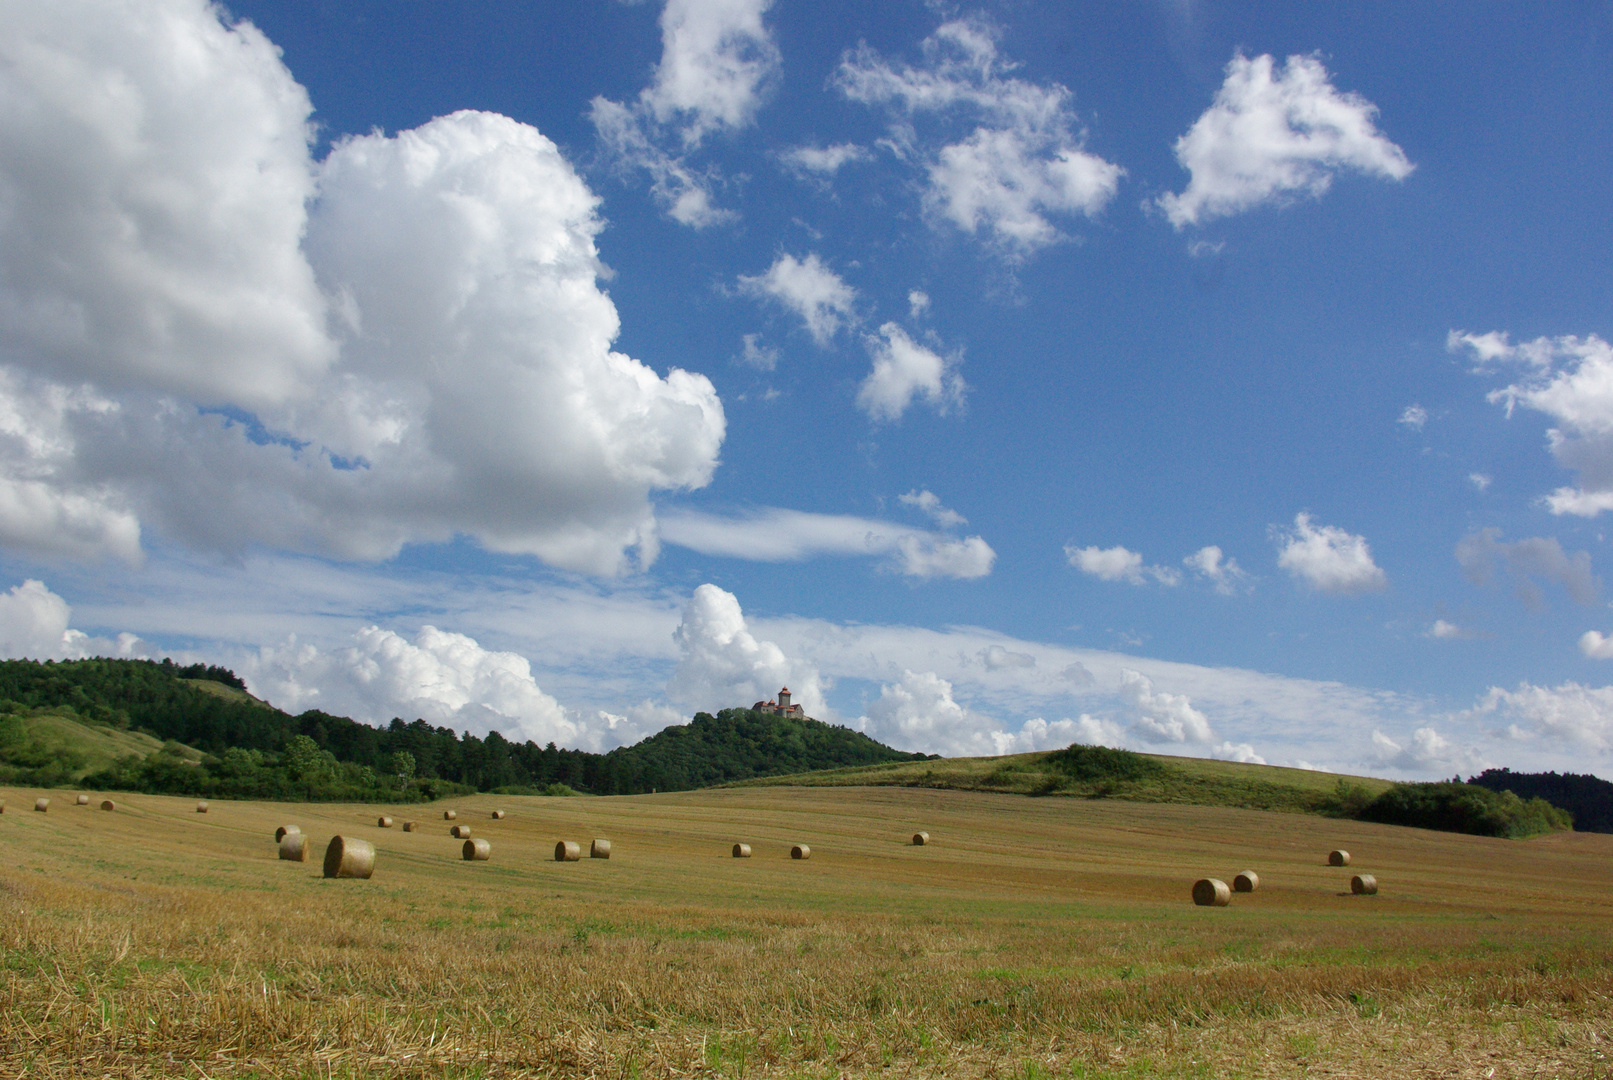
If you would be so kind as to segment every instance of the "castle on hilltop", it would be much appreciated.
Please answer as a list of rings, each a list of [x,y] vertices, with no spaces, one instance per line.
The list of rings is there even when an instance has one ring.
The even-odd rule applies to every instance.
[[[780,690],[776,700],[758,701],[751,707],[753,711],[767,712],[775,715],[796,718],[806,718],[802,707],[798,704],[792,704],[790,692],[786,686]]]

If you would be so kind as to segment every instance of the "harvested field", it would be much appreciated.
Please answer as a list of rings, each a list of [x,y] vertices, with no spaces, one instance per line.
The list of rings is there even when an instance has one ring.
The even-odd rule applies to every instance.
[[[197,816],[194,800],[124,795],[117,814],[29,814],[0,817],[0,1018],[0,1076],[412,1077],[983,1077],[1606,1076],[1613,996],[1613,836],[1567,833],[1514,842],[1252,810],[900,788],[766,788],[600,799],[498,798],[517,812],[499,829],[499,858],[467,873],[459,843],[438,832],[377,832],[374,879],[323,879],[318,862],[279,862],[271,837],[275,824],[298,819],[314,851],[378,807],[219,802]],[[1261,887],[1220,909],[1193,906],[1192,882],[1257,869]],[[566,864],[552,862],[554,836],[611,836],[625,856]],[[947,838],[941,847],[911,847],[915,820]],[[1353,854],[1352,871],[1324,866],[1318,854],[1342,846]],[[1351,896],[1351,873],[1374,874],[1378,896]],[[732,859],[734,831],[742,829],[757,858]],[[466,817],[490,815],[492,803],[452,800]],[[0,788],[0,799],[24,806],[40,792]],[[789,860],[791,844],[812,844],[811,861]]]

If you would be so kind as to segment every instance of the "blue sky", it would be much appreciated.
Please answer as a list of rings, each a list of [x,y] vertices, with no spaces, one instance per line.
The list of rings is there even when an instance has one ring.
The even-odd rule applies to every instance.
[[[814,713],[912,750],[988,754],[1085,742],[1402,776],[1438,776],[1496,765],[1613,773],[1613,649],[1604,516],[1613,506],[1613,215],[1613,7],[1494,3],[1456,21],[1437,5],[801,3],[784,0],[559,1],[513,10],[482,5],[81,3],[0,14],[0,399],[0,642],[8,656],[185,655],[233,664],[269,700],[383,721],[397,715],[598,749],[633,740],[699,710],[748,703],[788,682]]]

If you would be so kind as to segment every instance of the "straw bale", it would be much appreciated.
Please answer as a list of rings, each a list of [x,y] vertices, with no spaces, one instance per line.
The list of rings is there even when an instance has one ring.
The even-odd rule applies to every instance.
[[[1250,869],[1239,873],[1234,879],[1233,886],[1235,892],[1252,893],[1258,889],[1260,882],[1258,874]]]
[[[1340,850],[1332,850],[1328,856],[1328,865],[1336,867],[1350,866],[1351,856],[1348,851]]]
[[[749,858],[752,856],[750,845],[743,843],[734,843],[732,850],[732,857],[737,858]]]
[[[471,836],[471,831],[468,825],[453,825],[450,831],[452,836],[457,839],[469,839]]]
[[[103,811],[115,811],[116,805],[114,801],[110,799],[101,801],[100,808]]]
[[[1195,881],[1192,890],[1193,902],[1199,906],[1227,906],[1231,898],[1231,892],[1226,883],[1218,879],[1208,878]]]
[[[406,832],[413,832],[417,830],[417,823],[413,820],[402,822],[402,830]]]
[[[279,859],[284,860],[302,862],[306,860],[308,842],[306,837],[299,830],[293,829],[284,833],[279,842]]]
[[[375,848],[367,841],[338,835],[332,838],[325,854],[323,872],[325,878],[371,878],[375,863]]]
[[[485,839],[468,839],[464,842],[462,850],[463,858],[468,861],[487,861],[490,857],[490,842]]]
[[[804,844],[791,846],[791,858],[795,860],[802,860],[809,859],[811,855],[811,850],[809,846]]]
[[[500,809],[491,811],[491,818],[499,820],[503,819],[506,815],[505,811]]]
[[[49,798],[37,798],[34,806],[35,812],[48,812],[48,808],[50,802]]]
[[[559,841],[555,847],[555,861],[578,861],[580,857],[580,844],[570,841]]]
[[[608,839],[597,838],[591,841],[590,852],[590,858],[607,859],[611,858],[611,841]]]
[[[1351,880],[1351,889],[1353,894],[1360,895],[1376,895],[1378,891],[1378,884],[1374,875],[1367,874],[1353,876]]]
[[[301,831],[299,826],[294,825],[283,825],[276,828],[275,835],[276,844],[278,843],[289,833],[296,833]]]
[[[208,813],[208,803],[205,801],[198,801],[196,808],[196,813]]]
[[[457,817],[457,811],[451,809],[443,811],[443,816],[444,820],[455,820]]]
[[[378,817],[377,826],[381,828],[390,828],[393,824],[393,818],[386,815],[382,815]]]
[[[912,840],[912,846],[926,846],[930,841],[930,837],[928,833],[924,831],[913,833]]]
[[[90,801],[90,796],[87,794],[81,793],[76,796],[76,804],[82,806],[89,805]]]

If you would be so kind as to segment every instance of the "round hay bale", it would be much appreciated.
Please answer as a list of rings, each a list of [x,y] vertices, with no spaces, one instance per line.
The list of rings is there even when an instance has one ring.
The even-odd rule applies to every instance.
[[[208,812],[208,803],[205,801],[199,801],[196,806],[196,813],[200,813],[204,814]]]
[[[468,825],[453,825],[450,831],[452,836],[457,839],[469,839],[471,836],[471,831]]]
[[[793,860],[802,860],[809,859],[811,855],[811,850],[809,846],[804,844],[792,846],[790,855]]]
[[[411,820],[403,822],[402,829],[405,832],[413,832],[417,830],[417,823]]]
[[[591,841],[590,852],[590,858],[603,859],[609,859],[611,856],[611,841],[608,839],[597,838]]]
[[[1331,851],[1328,856],[1328,866],[1341,867],[1350,865],[1351,860],[1351,856],[1349,852],[1341,849]]]
[[[116,811],[116,803],[112,800],[108,799],[102,801],[100,805],[101,811]]]
[[[924,831],[913,833],[912,842],[912,846],[926,846],[930,841],[930,837],[928,833]]]
[[[451,809],[443,811],[443,816],[444,820],[455,820],[457,817],[457,812]]]
[[[493,810],[491,813],[491,819],[502,820],[506,815],[505,811],[501,810]]]
[[[751,846],[745,843],[734,843],[732,850],[732,858],[748,858],[752,857]]]
[[[50,802],[49,798],[37,798],[34,806],[35,812],[48,812],[48,808]]]
[[[90,795],[81,793],[76,796],[76,804],[82,806],[90,804]]]
[[[1378,891],[1378,884],[1374,875],[1367,874],[1353,876],[1351,880],[1351,890],[1354,895],[1376,895]]]
[[[490,857],[490,842],[485,839],[467,839],[464,843],[462,849],[463,858],[467,861],[487,861]]]
[[[290,833],[300,833],[300,827],[296,825],[284,825],[277,827],[275,833],[275,837],[276,843],[281,842],[286,835]]]
[[[284,833],[279,842],[279,859],[291,861],[305,862],[308,843],[307,838],[299,830],[293,829]]]
[[[325,855],[323,868],[324,878],[352,878],[369,879],[373,873],[375,862],[375,848],[367,841],[338,835],[332,838]]]
[[[1252,893],[1258,889],[1260,883],[1258,874],[1250,869],[1236,875],[1233,884],[1234,891],[1242,893]]]
[[[559,841],[555,847],[555,862],[577,861],[580,859],[580,844],[570,841]]]
[[[1193,902],[1199,906],[1227,906],[1231,898],[1231,891],[1224,881],[1217,879],[1209,878],[1196,881],[1192,889]]]
[[[382,815],[378,817],[377,826],[381,828],[390,828],[393,824],[393,818],[386,815]]]

